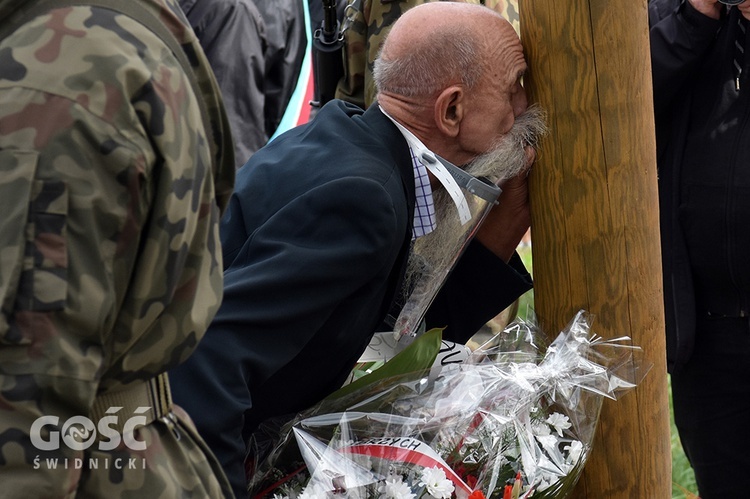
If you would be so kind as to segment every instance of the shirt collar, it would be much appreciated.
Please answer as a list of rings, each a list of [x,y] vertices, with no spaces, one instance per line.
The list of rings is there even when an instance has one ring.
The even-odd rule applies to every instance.
[[[459,218],[462,225],[467,223],[472,217],[466,198],[458,181],[459,179],[472,194],[476,189],[469,188],[470,184],[481,184],[480,187],[487,187],[481,181],[467,174],[462,170],[436,155],[431,151],[410,131],[387,113],[380,105],[379,110],[393,122],[407,142],[410,148],[413,157],[415,156],[421,165],[425,168],[440,182],[452,199],[457,209]],[[494,201],[499,193],[499,188],[492,191]]]
[[[427,169],[412,145],[413,139],[403,126],[398,123],[380,106],[381,112],[393,122],[397,127],[399,131],[405,139],[409,147],[412,164],[415,183],[415,205],[412,226],[412,241],[430,233],[436,228],[436,219],[432,191]]]

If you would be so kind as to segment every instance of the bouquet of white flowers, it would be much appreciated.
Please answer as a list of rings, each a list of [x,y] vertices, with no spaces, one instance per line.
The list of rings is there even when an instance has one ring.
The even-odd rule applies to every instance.
[[[581,311],[563,332],[546,348],[536,328],[525,321],[516,321],[460,364],[451,364],[438,371],[428,369],[381,378],[368,384],[366,377],[295,418],[280,430],[278,442],[254,467],[250,482],[251,497],[300,498],[379,498],[412,499],[420,498],[501,499],[566,497],[576,483],[590,450],[603,397],[614,399],[624,391],[635,387],[649,369],[640,364],[640,349],[629,344],[628,337],[606,340],[590,333],[588,316]],[[404,355],[413,355],[420,339]]]

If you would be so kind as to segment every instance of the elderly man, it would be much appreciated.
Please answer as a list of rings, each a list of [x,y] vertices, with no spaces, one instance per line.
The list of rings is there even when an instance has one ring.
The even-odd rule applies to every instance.
[[[375,68],[379,100],[365,111],[336,99],[325,106],[311,123],[291,130],[260,150],[238,173],[236,189],[221,227],[225,272],[225,299],[207,334],[188,363],[172,373],[176,400],[187,408],[208,443],[220,459],[238,496],[245,494],[244,461],[248,436],[264,419],[294,413],[313,404],[340,386],[389,312],[406,276],[411,246],[435,234],[436,241],[424,255],[428,262],[443,262],[456,247],[439,244],[450,228],[466,229],[456,219],[462,195],[444,174],[456,164],[502,182],[503,192],[434,301],[425,319],[427,327],[445,327],[446,338],[462,342],[532,285],[515,252],[516,245],[529,226],[526,171],[535,157],[531,144],[544,127],[541,118],[529,112],[521,78],[526,68],[521,44],[511,24],[486,6],[438,2],[412,8],[396,22]]]

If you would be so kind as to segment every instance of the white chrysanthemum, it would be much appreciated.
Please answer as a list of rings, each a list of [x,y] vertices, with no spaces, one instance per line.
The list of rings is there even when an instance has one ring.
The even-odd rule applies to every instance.
[[[546,421],[549,425],[554,427],[559,436],[563,437],[563,430],[569,429],[572,425],[570,422],[568,417],[562,414],[555,412],[548,417]]]
[[[548,425],[540,422],[532,423],[532,433],[536,436],[543,436],[550,435],[552,432]]]
[[[424,485],[427,489],[428,493],[434,497],[442,499],[449,499],[451,496],[455,488],[453,484],[446,476],[444,471],[436,467],[431,468],[425,468],[422,472],[422,476],[419,485]]]
[[[289,497],[285,495],[275,493],[273,497],[273,499],[289,499]]]
[[[537,436],[536,438],[548,452],[553,452],[557,450],[558,441],[556,436],[549,434],[551,435]]]
[[[583,452],[583,445],[580,441],[574,440],[568,445],[564,447],[564,450],[568,452],[568,456],[566,461],[572,464],[578,462]]]
[[[391,475],[386,480],[378,489],[381,499],[414,499],[416,496],[411,490],[408,484],[402,481],[402,477],[399,475]]]

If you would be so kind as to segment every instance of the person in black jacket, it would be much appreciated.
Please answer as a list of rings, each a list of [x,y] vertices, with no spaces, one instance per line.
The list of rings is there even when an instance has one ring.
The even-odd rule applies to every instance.
[[[302,68],[303,59],[307,50],[308,35],[305,23],[305,3],[301,0],[255,0],[256,5],[265,23],[268,43],[265,53],[264,101],[265,132],[270,139],[276,132],[285,113],[291,97],[296,88]],[[241,87],[237,87],[237,92],[242,92]]]
[[[265,23],[253,0],[179,0],[179,4],[199,40],[219,84],[234,140],[236,169],[242,166],[250,156],[267,142],[269,136],[265,130],[264,106],[265,102],[265,53],[268,42]]]
[[[236,188],[221,227],[225,285],[222,305],[208,332],[188,361],[170,374],[175,400],[184,406],[223,465],[238,497],[247,496],[244,466],[248,437],[262,421],[304,410],[340,387],[373,336],[380,328],[410,269],[408,263],[413,241],[447,233],[449,216],[458,219],[455,204],[428,168],[437,157],[473,170],[484,165],[504,181],[499,203],[490,211],[426,315],[426,327],[446,327],[444,338],[461,343],[531,287],[530,277],[514,250],[530,224],[526,174],[536,154],[528,143],[543,130],[543,120],[529,110],[520,80],[526,68],[521,42],[510,23],[487,7],[451,2],[436,2],[413,8],[396,22],[375,71],[380,92],[377,102],[365,111],[339,100],[330,101],[311,122],[286,132],[261,149],[237,173]],[[432,199],[436,214],[447,212],[445,219],[429,214]]]
[[[229,119],[235,144],[236,168],[240,167],[272,137],[280,123],[297,83],[307,45],[307,37],[304,19],[304,5],[302,0],[179,0],[180,5],[195,32],[217,78]]]
[[[702,499],[746,497],[750,485],[750,433],[745,429],[750,418],[750,210],[750,89],[746,32],[750,15],[750,0],[731,7],[713,0],[650,0],[649,5],[650,32],[658,158],[668,364],[671,375],[675,420],[683,447],[694,470]]]

